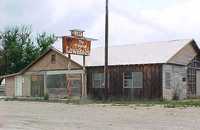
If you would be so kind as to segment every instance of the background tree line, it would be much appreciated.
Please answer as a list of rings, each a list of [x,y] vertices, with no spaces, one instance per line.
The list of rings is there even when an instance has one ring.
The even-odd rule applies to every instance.
[[[40,55],[46,51],[56,40],[56,38],[53,34],[49,34],[45,32],[38,34],[35,37],[32,32],[31,26],[16,26],[14,27],[10,27],[6,29],[2,32],[0,34],[0,75],[2,75],[14,73],[18,72],[28,65]]]

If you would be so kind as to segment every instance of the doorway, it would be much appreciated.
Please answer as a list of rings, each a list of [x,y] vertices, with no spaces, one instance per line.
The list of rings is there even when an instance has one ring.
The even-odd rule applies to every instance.
[[[22,96],[22,76],[16,76],[15,79],[15,96],[18,96],[16,97]]]

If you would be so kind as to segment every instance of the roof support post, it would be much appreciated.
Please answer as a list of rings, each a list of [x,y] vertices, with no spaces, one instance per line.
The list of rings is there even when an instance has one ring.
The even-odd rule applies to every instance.
[[[47,84],[47,73],[45,71],[43,75],[44,77],[44,96],[48,95]]]
[[[87,82],[86,73],[85,60],[85,55],[83,55],[83,68],[82,81],[82,90],[81,88],[82,92],[82,98],[88,97],[87,96],[87,84],[86,80]]]

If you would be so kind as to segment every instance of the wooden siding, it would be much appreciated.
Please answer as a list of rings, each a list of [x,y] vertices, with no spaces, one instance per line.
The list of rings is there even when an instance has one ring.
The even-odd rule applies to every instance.
[[[15,77],[13,76],[11,77],[9,77],[5,79],[6,84],[5,88],[5,92],[6,96],[10,97],[14,97],[15,95]]]
[[[43,70],[65,70],[69,67],[67,67],[69,61],[70,60],[65,57],[61,55],[56,52],[51,50],[50,52],[49,52],[34,64],[27,70],[26,70],[25,74],[29,74],[31,72],[37,72]],[[81,67],[77,64],[76,64],[73,62],[71,62],[71,68],[76,69],[80,69]],[[56,59],[55,63],[52,63],[51,60],[51,56],[54,55],[55,55],[55,59]]]
[[[197,54],[197,52],[193,44],[195,43],[190,42],[192,43],[188,44],[182,49],[174,56],[166,63],[170,63],[184,65],[188,65],[191,61]]]
[[[151,64],[149,65],[139,65],[119,66],[109,66],[109,88],[108,93],[110,98],[128,98],[133,99],[131,98],[150,99],[158,99],[162,98],[162,65],[160,64]],[[137,72],[143,72],[143,88],[123,88],[123,73],[126,72],[130,72],[128,71]],[[100,99],[105,97],[105,88],[92,88],[92,73],[97,72],[103,72],[104,67],[91,67],[87,68],[87,75],[88,79],[87,82],[88,92],[88,96],[94,97],[96,98],[100,98]]]

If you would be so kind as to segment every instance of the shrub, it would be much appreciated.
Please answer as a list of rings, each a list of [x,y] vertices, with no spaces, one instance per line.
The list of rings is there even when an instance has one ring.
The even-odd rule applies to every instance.
[[[49,100],[49,95],[47,94],[44,95],[44,100]]]

